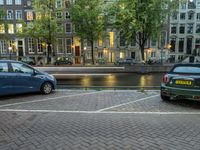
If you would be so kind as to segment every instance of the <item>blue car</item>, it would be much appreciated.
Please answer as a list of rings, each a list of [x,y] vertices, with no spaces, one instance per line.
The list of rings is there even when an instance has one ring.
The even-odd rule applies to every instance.
[[[44,94],[50,94],[56,87],[56,80],[53,76],[43,72],[37,70],[25,63],[17,61],[9,60],[0,60],[0,96],[16,94],[34,92],[40,92]]]

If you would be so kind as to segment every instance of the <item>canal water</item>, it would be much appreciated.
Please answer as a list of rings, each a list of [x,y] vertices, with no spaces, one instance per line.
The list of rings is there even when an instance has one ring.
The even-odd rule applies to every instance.
[[[113,73],[109,74],[76,74],[64,76],[64,78],[60,79],[58,79],[58,86],[61,87],[69,87],[67,88],[74,87],[159,87],[161,79],[164,74],[165,73],[154,73],[146,74],[128,73]]]

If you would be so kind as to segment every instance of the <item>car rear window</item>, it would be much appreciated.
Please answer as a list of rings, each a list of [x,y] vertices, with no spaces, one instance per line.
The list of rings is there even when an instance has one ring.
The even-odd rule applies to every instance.
[[[181,73],[196,74],[200,74],[200,67],[198,66],[177,66],[179,67],[175,67],[172,72],[177,73]]]

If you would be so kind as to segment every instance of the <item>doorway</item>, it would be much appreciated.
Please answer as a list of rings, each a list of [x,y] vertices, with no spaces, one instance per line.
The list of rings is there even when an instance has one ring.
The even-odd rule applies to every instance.
[[[18,40],[17,43],[18,56],[21,57],[25,56],[24,55],[24,49],[23,44],[23,40]]]
[[[81,62],[81,57],[80,59],[81,54],[80,50],[80,46],[75,46],[75,64],[80,64]]]

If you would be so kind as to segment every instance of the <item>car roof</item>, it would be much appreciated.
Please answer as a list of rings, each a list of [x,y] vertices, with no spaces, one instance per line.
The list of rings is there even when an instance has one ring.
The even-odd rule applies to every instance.
[[[0,60],[0,62],[8,63],[8,62],[12,63],[16,62],[19,63],[23,63],[21,61],[11,60]]]
[[[200,64],[190,63],[186,63],[188,64],[175,64],[173,68],[180,66],[186,66],[191,67],[189,66],[194,67],[200,67]]]

